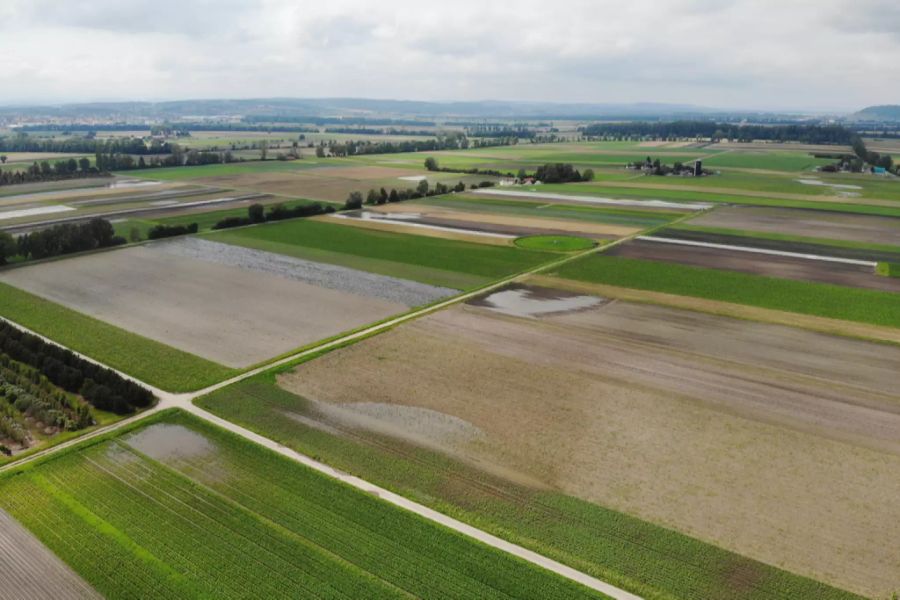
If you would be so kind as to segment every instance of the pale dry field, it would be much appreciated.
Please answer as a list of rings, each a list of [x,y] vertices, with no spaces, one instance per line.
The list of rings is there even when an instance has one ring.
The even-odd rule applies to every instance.
[[[252,268],[244,268],[168,253],[158,245],[151,244],[100,253],[10,270],[0,276],[2,281],[122,328],[227,366],[246,367],[310,343],[407,310],[407,306],[399,302],[326,288]]]
[[[807,331],[668,308],[615,301],[600,307],[533,319],[501,315],[488,309],[466,306],[444,311],[302,365],[279,380],[282,386],[309,399],[357,414],[353,427],[401,436],[416,444],[424,435],[432,445],[471,464],[493,465],[567,493],[682,531],[744,555],[863,594],[884,596],[895,589],[900,566],[900,399],[896,386],[900,348],[839,338]],[[466,436],[436,436],[433,414],[453,420]],[[411,407],[420,413],[416,419],[406,413],[385,407]],[[323,421],[334,417],[334,410],[321,410]]]
[[[448,222],[471,223],[474,228],[480,225],[494,225],[516,227],[531,230],[530,233],[538,233],[542,230],[558,233],[565,232],[601,237],[624,237],[638,232],[642,228],[562,219],[532,217],[465,211],[458,211],[421,204],[404,202],[378,206],[370,210],[385,213],[419,213],[423,222],[432,222],[437,225]]]
[[[0,598],[7,600],[90,600],[103,598],[29,532],[4,511],[0,511]]]
[[[702,215],[689,222],[693,225],[785,234],[805,237],[822,238],[880,244],[900,245],[900,219],[887,217],[795,209],[741,206],[727,206]]]

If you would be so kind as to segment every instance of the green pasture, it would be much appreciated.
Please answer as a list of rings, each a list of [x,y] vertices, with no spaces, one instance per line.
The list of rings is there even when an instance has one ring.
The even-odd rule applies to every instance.
[[[897,309],[897,295],[889,292],[761,276],[736,272],[644,260],[594,255],[565,264],[553,274],[575,280],[716,300],[889,327],[900,327],[900,313]]]

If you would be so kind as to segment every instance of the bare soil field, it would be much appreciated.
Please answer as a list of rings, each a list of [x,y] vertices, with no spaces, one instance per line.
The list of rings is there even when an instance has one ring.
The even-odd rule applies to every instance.
[[[530,217],[455,210],[414,203],[385,204],[371,210],[388,216],[395,215],[403,217],[397,220],[408,220],[428,224],[466,229],[473,229],[514,235],[557,234],[581,234],[586,236],[604,239],[611,239],[626,236],[637,232],[641,229],[636,227],[560,219]]]
[[[690,221],[692,225],[785,234],[804,237],[821,238],[891,245],[900,245],[900,219],[885,217],[797,209],[739,206],[731,206],[718,209]]]
[[[282,386],[315,402],[333,405],[320,411],[320,422],[353,427],[357,435],[394,436],[414,445],[422,436],[448,454],[494,472],[506,470],[549,487],[668,526],[745,555],[861,593],[881,597],[895,590],[900,564],[900,399],[896,387],[900,348],[846,339],[790,328],[668,308],[615,301],[532,317],[509,316],[489,307],[464,306],[440,312],[303,365],[279,378]],[[429,435],[450,421],[463,435]]]
[[[0,280],[122,328],[230,367],[245,367],[318,340],[406,311],[410,306],[402,301],[429,301],[446,295],[449,291],[402,280],[211,242],[212,250],[184,246],[201,240],[176,240],[128,248],[10,270],[0,276]]]
[[[0,510],[0,598],[7,600],[80,600],[98,599],[103,598],[29,532],[5,512]]]
[[[767,276],[809,281],[879,290],[900,292],[900,279],[876,275],[873,267],[861,265],[832,262],[716,248],[692,246],[636,239],[610,249],[607,254],[614,256],[677,263],[686,265],[735,271]]]

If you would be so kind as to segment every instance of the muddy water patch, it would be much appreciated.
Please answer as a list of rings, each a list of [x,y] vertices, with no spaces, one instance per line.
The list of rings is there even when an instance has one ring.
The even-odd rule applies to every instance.
[[[165,463],[176,461],[200,459],[207,457],[214,457],[219,452],[216,444],[203,435],[184,426],[172,424],[154,424],[124,438],[125,443],[139,452],[155,460]]]
[[[536,317],[569,313],[592,309],[608,303],[610,299],[549,288],[519,284],[514,284],[504,289],[476,298],[468,302],[469,305],[485,308],[504,314],[521,317]]]

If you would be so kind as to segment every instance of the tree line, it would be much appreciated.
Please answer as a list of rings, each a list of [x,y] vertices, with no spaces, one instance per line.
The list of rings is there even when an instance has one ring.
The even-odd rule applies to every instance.
[[[257,203],[248,207],[247,217],[233,216],[224,218],[211,227],[217,230],[295,218],[313,216],[335,212],[332,206],[324,206],[320,203],[305,204],[289,208],[281,204],[273,205],[267,213],[263,205]]]
[[[69,350],[47,342],[36,336],[21,330],[5,321],[0,321],[0,351],[13,359],[35,368],[53,384],[69,392],[79,394],[94,407],[117,414],[130,414],[137,409],[149,407],[153,402],[153,395],[150,391],[107,368],[102,367],[80,357]]]
[[[618,139],[649,138],[657,140],[677,140],[703,138],[715,141],[726,139],[742,142],[750,142],[754,140],[763,140],[781,142],[797,142],[813,144],[851,145],[855,134],[847,128],[837,125],[746,125],[708,121],[686,121],[658,122],[596,123],[579,129],[584,136]]]
[[[11,136],[0,136],[0,151],[5,152],[88,153],[145,155],[168,154],[171,150],[171,145],[167,142],[153,139],[149,144],[140,138],[113,138],[105,140],[96,140],[89,137],[81,137],[62,139],[33,137],[21,132]]]
[[[65,223],[24,234],[15,239],[8,233],[0,232],[0,264],[5,264],[9,258],[19,255],[26,259],[39,259],[119,245],[126,243],[125,239],[115,234],[113,227],[106,219],[96,218],[84,223]]]
[[[35,162],[26,169],[13,171],[0,171],[0,186],[81,178],[94,177],[101,175],[107,175],[91,165],[90,160],[86,158],[72,159],[54,161],[52,164],[48,161]]]
[[[357,210],[362,208],[364,204],[369,205],[379,205],[447,194],[453,192],[457,193],[466,191],[466,184],[460,180],[456,185],[452,186],[439,182],[432,188],[427,180],[423,179],[418,184],[416,188],[398,190],[393,188],[389,191],[383,187],[378,190],[370,189],[365,197],[358,191],[351,192],[345,202],[344,210]],[[471,183],[471,189],[491,187],[495,185],[493,181],[483,181],[479,183]]]

